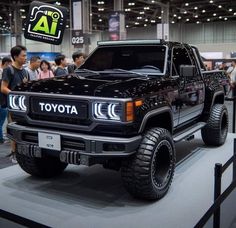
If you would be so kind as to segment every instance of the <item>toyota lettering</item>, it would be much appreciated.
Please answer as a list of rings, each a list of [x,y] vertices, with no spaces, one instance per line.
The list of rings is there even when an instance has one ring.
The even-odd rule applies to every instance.
[[[74,114],[78,115],[78,111],[75,105],[70,105],[54,104],[40,102],[39,104],[40,106],[40,110],[43,112],[51,112],[58,113],[58,112],[62,114],[69,114],[73,115]]]

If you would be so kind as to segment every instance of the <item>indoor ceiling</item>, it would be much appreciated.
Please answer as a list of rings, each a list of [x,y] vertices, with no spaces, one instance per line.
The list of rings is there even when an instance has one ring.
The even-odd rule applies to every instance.
[[[160,0],[138,0],[134,1],[130,0],[124,0],[124,4],[125,24],[127,28],[149,26],[157,23],[161,23],[162,13],[161,5],[169,3],[169,23],[207,23],[219,21],[227,22],[228,21],[236,20],[236,0],[172,0],[168,1]],[[21,5],[20,9],[21,17],[24,23],[30,2],[29,0],[13,1],[7,0],[3,2],[0,1],[1,6],[0,13],[0,29],[4,32],[13,32],[14,18],[14,8],[17,1]],[[110,14],[114,9],[114,1],[110,0],[105,0],[99,1],[91,0],[92,4],[92,11],[90,15],[92,19],[92,30],[108,30],[108,18]],[[69,0],[60,0],[56,1],[52,0],[44,0],[41,2],[48,2],[48,3],[61,5],[69,8]],[[69,18],[67,28],[70,26]]]

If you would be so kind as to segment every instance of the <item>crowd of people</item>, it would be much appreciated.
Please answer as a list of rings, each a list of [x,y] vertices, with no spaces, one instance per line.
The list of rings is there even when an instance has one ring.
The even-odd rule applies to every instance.
[[[38,56],[31,57],[28,66],[25,67],[27,60],[27,50],[25,46],[18,45],[11,48],[10,53],[11,57],[3,57],[0,72],[0,144],[4,143],[3,126],[7,117],[9,123],[11,120],[11,115],[7,113],[7,97],[8,93],[16,87],[16,86],[28,81],[35,80],[39,80],[49,78],[58,77],[72,73],[84,62],[85,58],[84,53],[78,52],[73,53],[72,57],[74,64],[68,64],[67,60],[65,55],[58,55],[55,59],[55,65],[43,59]],[[16,163],[15,154],[16,148],[16,144],[12,140],[11,145],[11,152],[9,155],[13,163]]]

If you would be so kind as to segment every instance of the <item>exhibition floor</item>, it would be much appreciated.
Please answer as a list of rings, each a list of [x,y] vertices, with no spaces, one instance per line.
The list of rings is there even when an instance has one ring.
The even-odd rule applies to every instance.
[[[215,163],[224,163],[233,155],[233,140],[236,136],[235,134],[229,134],[226,143],[222,147],[216,148],[207,148],[203,143],[198,132],[196,139],[190,142],[182,142],[177,144],[178,161],[186,155],[195,150],[195,153],[177,166],[173,182],[169,191],[164,198],[156,202],[141,201],[133,198],[127,193],[123,187],[119,172],[112,171],[103,169],[99,166],[90,167],[78,166],[69,166],[61,176],[57,178],[48,180],[41,180],[31,177],[25,173],[16,165],[6,168],[0,169],[0,193],[1,197],[0,208],[4,210],[52,227],[88,227],[105,228],[109,227],[118,228],[123,227],[150,228],[154,227],[177,228],[189,228],[194,226],[211,205],[213,201],[214,169]],[[233,227],[236,204],[236,197],[232,197],[229,203],[224,202],[222,206],[222,215],[227,220],[224,227]],[[232,168],[223,175],[222,191],[228,186],[232,179]],[[4,221],[0,220],[0,227],[2,227]]]

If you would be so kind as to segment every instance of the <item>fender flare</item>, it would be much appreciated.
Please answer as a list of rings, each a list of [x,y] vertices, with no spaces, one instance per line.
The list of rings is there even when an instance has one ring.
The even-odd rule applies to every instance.
[[[223,91],[219,91],[215,92],[212,98],[212,100],[210,110],[212,108],[214,103],[217,96],[223,95],[223,98],[224,96],[225,98],[224,93]]]
[[[171,135],[173,131],[173,117],[172,112],[170,107],[166,106],[160,108],[158,108],[155,110],[153,110],[145,114],[145,115],[140,126],[138,133],[142,133],[145,128],[146,125],[149,119],[155,116],[157,116],[164,113],[168,113],[170,115],[171,121],[171,133],[170,131]]]

